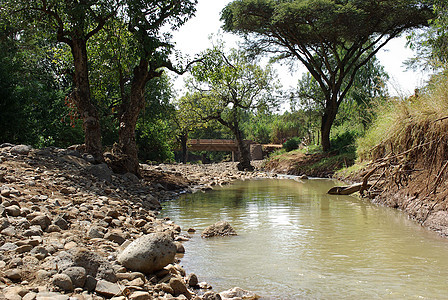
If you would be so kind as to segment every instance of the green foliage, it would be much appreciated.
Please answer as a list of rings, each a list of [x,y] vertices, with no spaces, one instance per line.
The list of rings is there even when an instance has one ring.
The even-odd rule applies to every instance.
[[[431,5],[423,1],[396,0],[378,1],[290,0],[274,1],[270,0],[236,0],[227,5],[222,13],[221,18],[224,22],[224,29],[245,36],[247,43],[247,51],[258,53],[264,52],[278,54],[277,59],[286,58],[293,58],[303,63],[317,83],[323,97],[319,99],[323,105],[321,133],[322,144],[324,151],[330,150],[330,132],[339,108],[350,90],[359,69],[367,63],[387,41],[397,36],[406,29],[426,26],[433,15]]]
[[[298,149],[301,141],[299,138],[295,137],[293,138],[292,138],[283,143],[283,148],[288,152]]]
[[[228,55],[224,53],[222,44],[206,51],[201,55],[205,58],[191,69],[191,76],[187,82],[187,86],[192,93],[181,99],[181,104],[189,114],[191,119],[200,119],[204,121],[215,120],[227,127],[235,134],[240,130],[240,124],[245,111],[255,110],[262,107],[271,107],[276,105],[276,99],[272,94],[276,87],[274,71],[269,64],[266,68],[260,67],[257,63],[245,55],[243,51],[232,49]]]
[[[446,70],[448,66],[448,3],[444,0],[433,0],[436,17],[431,21],[431,25],[427,30],[418,32],[412,32],[408,37],[408,42],[412,49],[417,52],[417,56],[411,59],[407,62],[410,67],[419,67],[425,69],[442,70]]]
[[[345,131],[344,133],[336,135],[337,136],[332,137],[331,141],[332,149],[337,151],[340,153],[353,152],[351,153],[355,152],[355,141],[358,135],[356,132],[352,131]]]
[[[53,146],[65,146],[82,141],[82,129],[76,119],[70,120],[71,112],[64,101],[64,91],[66,87],[63,80],[57,76],[57,65],[53,64],[54,46],[54,41],[36,28],[20,32],[22,38],[18,39],[16,34],[19,28],[6,24],[7,20],[3,19],[4,23],[0,22],[0,126],[0,142],[23,143],[30,144],[37,147]]]

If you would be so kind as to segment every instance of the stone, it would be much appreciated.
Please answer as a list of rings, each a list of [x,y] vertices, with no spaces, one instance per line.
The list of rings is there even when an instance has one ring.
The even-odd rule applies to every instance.
[[[53,274],[51,272],[44,270],[38,270],[35,274],[36,281],[39,283],[47,283],[51,278]]]
[[[261,298],[253,292],[242,289],[238,287],[235,287],[231,289],[230,290],[219,293],[221,297],[221,299],[225,300],[226,299],[238,299],[257,300]]]
[[[84,287],[84,289],[90,292],[94,291],[96,287],[97,283],[97,279],[90,275],[87,275],[86,277],[86,281]]]
[[[176,252],[179,253],[185,253],[185,249],[182,243],[178,242],[175,242],[176,248]]]
[[[70,278],[67,274],[55,274],[51,279],[51,283],[55,286],[59,288],[64,291],[70,292],[74,290],[73,284]]]
[[[222,300],[221,296],[217,293],[211,291],[207,291],[209,292],[204,293],[201,299],[204,300]]]
[[[15,252],[21,254],[19,253],[23,253],[31,251],[33,248],[33,246],[31,245],[23,245],[19,247],[15,250]]]
[[[37,296],[37,293],[33,292],[30,292],[28,293],[22,297],[22,300],[35,300]]]
[[[102,164],[94,165],[87,168],[87,171],[99,179],[107,182],[111,182],[112,180],[112,170],[107,166],[108,165],[104,163]]]
[[[42,236],[43,234],[43,232],[40,226],[33,226],[31,227],[22,234],[27,237],[38,236]]]
[[[137,272],[132,272],[130,273],[117,273],[116,275],[119,280],[123,280],[123,279],[131,281],[137,279],[137,278],[141,278],[143,280],[145,279],[145,275],[143,273]]]
[[[137,278],[131,281],[126,285],[130,286],[135,286],[142,287],[145,283],[145,281],[141,278]]]
[[[87,276],[86,271],[83,267],[78,267],[74,266],[76,267],[70,267],[63,271],[63,274],[65,274],[69,276],[72,282],[74,287],[84,287],[84,285],[86,281]]]
[[[116,282],[117,280],[113,267],[110,262],[109,262],[97,254],[84,248],[76,248],[72,249],[73,253],[73,260],[76,266],[84,267],[87,273],[87,274],[97,278],[103,279],[112,282]]]
[[[59,216],[54,219],[53,223],[63,230],[67,230],[69,229],[69,225],[68,223],[63,217]]]
[[[54,224],[50,224],[46,230],[49,233],[57,232],[61,232],[63,230],[60,227]]]
[[[32,147],[27,145],[15,145],[17,146],[13,146],[10,150],[10,153],[15,154],[26,155],[30,154],[29,153],[32,149]]]
[[[201,235],[202,238],[208,238],[218,236],[233,236],[237,235],[235,231],[228,222],[224,221],[220,221],[216,223],[212,225],[211,225],[204,230]]]
[[[51,223],[51,219],[46,215],[39,215],[35,217],[30,221],[31,226],[32,225],[39,225],[43,231],[45,231]]]
[[[37,246],[33,248],[30,253],[36,257],[37,259],[41,260],[48,256],[48,251],[45,247],[41,246]]]
[[[109,232],[104,235],[104,239],[115,242],[116,243],[120,245],[124,243],[126,240],[123,233],[121,232],[111,231],[113,232]]]
[[[20,207],[16,205],[10,205],[12,206],[5,207],[5,211],[7,215],[14,217],[16,217],[20,216],[21,212]]]
[[[186,278],[186,283],[189,284],[187,285],[191,287],[195,287],[197,286],[199,282],[196,274],[194,273],[190,273]]]
[[[76,188],[72,187],[63,187],[62,189],[61,187],[60,193],[61,193],[65,195],[75,194],[76,192]]]
[[[91,238],[103,238],[105,234],[104,233],[104,229],[100,227],[96,226],[91,226],[88,231],[87,234],[88,237]]]
[[[154,298],[147,292],[145,291],[135,291],[129,296],[129,300],[149,300]]]
[[[148,274],[160,270],[167,265],[173,262],[176,252],[176,247],[170,235],[162,233],[152,233],[141,237],[134,241],[119,254],[117,258],[118,262],[128,269],[134,271],[142,272]]]
[[[0,299],[11,300],[22,300],[22,297],[19,295],[13,292],[14,291],[8,291],[10,292],[5,292],[4,295],[0,294]],[[2,296],[4,297],[1,297]]]
[[[36,295],[36,299],[34,300],[69,300],[69,296],[54,292],[40,292]]]
[[[170,279],[169,284],[172,289],[173,289],[174,293],[175,296],[184,295],[189,299],[193,296],[191,294],[188,290],[185,284],[181,279],[174,277]]]
[[[99,280],[96,285],[95,292],[99,294],[103,295],[107,297],[112,297],[121,295],[124,287],[121,286],[117,284],[109,282],[105,280]]]
[[[13,281],[21,281],[22,279],[21,271],[18,269],[8,269],[10,270],[6,270],[4,274],[5,277]]]

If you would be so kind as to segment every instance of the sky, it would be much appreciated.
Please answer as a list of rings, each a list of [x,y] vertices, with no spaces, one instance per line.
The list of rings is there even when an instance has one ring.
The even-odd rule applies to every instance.
[[[199,0],[198,2],[196,15],[177,31],[173,35],[173,40],[176,44],[176,49],[192,57],[196,54],[210,47],[211,43],[209,39],[210,35],[221,31],[227,48],[237,47],[238,38],[234,35],[222,32],[221,28],[222,24],[220,20],[220,11],[232,0]],[[414,89],[424,85],[427,75],[420,72],[408,71],[402,63],[407,59],[413,56],[413,51],[405,47],[406,41],[402,36],[391,41],[377,55],[381,63],[390,77],[390,79],[387,85],[390,94],[394,96],[408,96],[414,94]],[[276,67],[284,90],[297,86],[298,81],[305,70],[303,66],[297,64],[297,70],[292,72],[288,67],[279,65]],[[180,76],[175,83],[175,88],[181,91],[183,84],[183,80]]]

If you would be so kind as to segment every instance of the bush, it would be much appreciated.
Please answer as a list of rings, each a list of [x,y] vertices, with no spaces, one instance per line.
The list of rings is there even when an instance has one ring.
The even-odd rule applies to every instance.
[[[358,135],[356,132],[352,131],[346,131],[341,134],[337,134],[335,137],[331,138],[331,142],[330,140],[332,150],[337,151],[340,153],[355,152],[356,149],[355,144],[356,139]]]
[[[295,137],[288,140],[284,143],[283,144],[283,148],[288,152],[293,150],[298,149],[301,141],[300,138],[296,137]]]

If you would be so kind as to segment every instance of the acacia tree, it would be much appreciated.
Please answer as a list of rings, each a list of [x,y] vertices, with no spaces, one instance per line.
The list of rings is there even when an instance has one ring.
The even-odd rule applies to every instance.
[[[371,120],[371,104],[374,99],[386,96],[387,92],[385,84],[389,77],[380,64],[377,58],[374,56],[364,65],[358,71],[353,81],[352,86],[345,97],[345,101],[341,105],[343,112],[338,115],[338,119],[351,119],[355,124],[359,124],[363,126],[363,131]],[[310,73],[305,73],[299,82],[296,95],[292,97],[310,115],[314,113],[316,117],[324,115],[325,110],[325,96],[320,88],[316,79],[312,77]]]
[[[73,77],[73,90],[68,98],[75,104],[80,116],[83,121],[83,127],[85,138],[86,151],[94,156],[96,161],[103,161],[102,152],[101,131],[98,111],[96,106],[91,97],[88,60],[87,43],[92,37],[102,30],[107,21],[115,15],[120,4],[118,0],[98,0],[94,1],[82,0],[69,0],[65,1],[49,0],[15,0],[7,3],[10,12],[23,15],[34,24],[38,24],[43,27],[55,33],[58,42],[63,43],[69,46],[72,54],[74,70],[72,75]]]
[[[253,170],[250,160],[250,153],[243,139],[243,135],[240,125],[242,113],[244,111],[257,109],[259,107],[273,106],[277,104],[272,92],[276,89],[274,72],[269,65],[265,69],[245,55],[243,51],[232,49],[228,55],[223,52],[223,45],[206,50],[203,54],[204,59],[193,67],[191,71],[191,77],[187,82],[187,87],[194,94],[181,99],[190,101],[188,106],[193,114],[197,114],[205,121],[216,120],[232,132],[237,142],[239,153],[239,162],[238,169],[243,170]]]
[[[128,29],[132,36],[135,45],[136,61],[131,76],[129,93],[124,92],[124,85],[122,85],[122,99],[119,112],[119,141],[114,147],[113,152],[115,156],[112,166],[115,171],[121,173],[128,172],[139,174],[138,152],[135,135],[136,124],[140,113],[145,105],[145,93],[148,82],[153,79],[162,76],[164,68],[168,69],[180,74],[185,73],[186,68],[176,68],[172,63],[169,58],[174,46],[170,41],[170,35],[162,32],[163,26],[170,26],[171,30],[175,30],[185,23],[194,13],[197,0],[184,1],[172,0],[127,0],[125,10],[123,15]]]
[[[432,6],[425,1],[407,0],[376,0],[370,1],[328,0],[236,0],[225,6],[220,18],[224,21],[224,29],[244,36],[250,49],[258,52],[273,53],[279,58],[292,58],[302,63],[317,82],[324,95],[325,102],[321,125],[322,146],[324,151],[330,151],[330,132],[339,107],[352,86],[358,71],[365,64],[389,41],[406,30],[428,25],[428,20],[433,17]]]
[[[417,56],[408,61],[411,67],[420,67],[424,69],[430,68],[436,71],[439,70],[446,70],[448,67],[448,3],[444,0],[433,0],[434,4],[434,9],[436,17],[432,20],[429,29],[419,33],[412,33],[410,36],[409,43],[412,49],[417,50]]]

